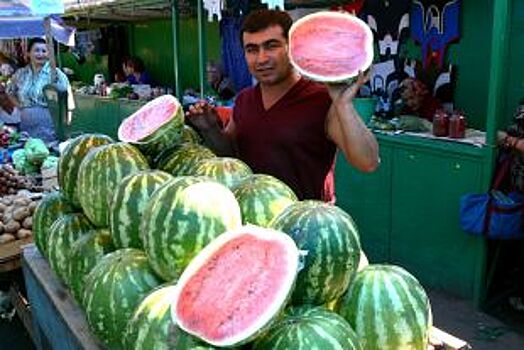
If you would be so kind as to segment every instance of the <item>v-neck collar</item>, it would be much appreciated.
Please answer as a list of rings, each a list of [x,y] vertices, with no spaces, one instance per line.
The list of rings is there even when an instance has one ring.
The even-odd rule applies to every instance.
[[[283,95],[270,107],[266,110],[264,106],[261,90],[260,83],[256,84],[256,97],[258,101],[258,106],[259,110],[265,114],[269,113],[271,111],[276,108],[287,99],[294,94],[299,87],[302,86],[305,81],[305,77],[300,77],[300,79]]]

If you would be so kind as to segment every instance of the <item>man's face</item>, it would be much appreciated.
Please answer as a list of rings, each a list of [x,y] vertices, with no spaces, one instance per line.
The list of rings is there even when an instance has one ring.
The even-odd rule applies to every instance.
[[[206,69],[208,83],[213,84],[211,85],[218,83],[220,79],[220,74],[219,70],[215,67],[208,65]]]
[[[288,49],[287,41],[280,26],[275,25],[254,33],[243,32],[243,46],[246,59],[250,73],[262,84],[271,85],[279,83],[286,79],[292,72],[292,67],[288,56],[287,47]]]

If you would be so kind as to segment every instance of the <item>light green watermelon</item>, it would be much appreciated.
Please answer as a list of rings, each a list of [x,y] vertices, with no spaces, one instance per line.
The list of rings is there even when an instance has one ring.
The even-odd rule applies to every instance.
[[[70,251],[73,244],[76,240],[90,231],[93,227],[85,215],[78,213],[64,215],[54,222],[50,230],[48,240],[48,260],[53,271],[68,285],[70,280],[68,272],[68,260]]]
[[[242,180],[247,176],[252,175],[252,170],[245,163],[238,159],[226,157],[217,157],[200,161],[195,167],[192,175],[209,177],[223,184],[231,189],[233,188]]]
[[[346,320],[337,314],[321,307],[302,306],[293,308],[287,311],[285,316],[277,322],[262,336],[257,339],[252,348],[254,350],[311,350],[316,349],[321,350],[328,349],[351,350],[364,350],[356,334]]]
[[[172,320],[170,309],[172,303],[176,296],[176,286],[172,285],[162,286],[152,291],[148,296],[144,298],[128,323],[124,337],[125,348],[128,350],[158,350],[181,349],[195,349],[201,342],[197,338],[193,337],[179,329],[177,323]],[[204,347],[204,349],[215,349],[211,347]]]
[[[186,124],[183,127],[181,135],[181,143],[191,143],[198,144],[202,143],[202,139],[198,132],[193,129],[193,128]]]
[[[131,143],[138,147],[144,154],[152,159],[163,150],[181,142],[181,136],[184,124],[184,114],[182,106],[174,96],[170,95],[164,95],[154,99],[143,106],[137,111],[123,121],[119,127],[118,132],[118,139],[121,141]]]
[[[74,212],[75,208],[68,202],[61,192],[53,192],[44,196],[37,206],[33,215],[32,227],[34,240],[36,245],[44,257],[48,258],[48,239],[51,226],[57,219],[63,215]]]
[[[214,238],[226,231],[241,226],[240,208],[232,192],[224,186],[211,180],[200,177],[179,177],[168,182],[153,194],[144,212],[141,228],[142,240],[146,252],[155,271],[167,281],[176,280],[193,257]]]
[[[186,143],[173,150],[169,154],[165,154],[162,159],[159,160],[158,164],[158,168],[167,172],[175,176],[181,176],[192,175],[195,167],[198,162],[202,160],[216,157],[212,151],[202,145],[189,143]]]
[[[428,342],[432,325],[432,316],[430,302],[422,286],[413,276],[401,267],[389,265],[371,265],[358,272],[347,293],[343,298],[339,307],[339,312],[350,324],[359,336],[364,349],[377,350],[399,350],[403,349],[424,350],[428,349]]]
[[[121,181],[116,188],[111,203],[109,213],[109,220],[111,233],[114,243],[117,248],[133,248],[142,249],[142,244],[139,234],[139,228],[144,210],[153,192],[173,177],[166,172],[155,170],[150,170],[136,173],[128,176]]]
[[[121,143],[116,143],[98,147],[89,152],[80,165],[78,176],[78,196],[82,207],[85,214],[95,226],[103,228],[109,226],[109,203],[114,190],[121,181],[127,176],[149,168],[147,161],[143,155],[135,148],[129,144]]]
[[[78,173],[81,162],[90,150],[99,146],[112,143],[113,141],[110,137],[102,134],[84,134],[72,139],[61,153],[58,165],[58,182],[64,197],[72,203],[75,207],[80,208],[80,202],[78,198],[77,191]]]
[[[323,305],[341,296],[347,289],[357,270],[360,257],[360,245],[358,232],[355,223],[348,214],[336,206],[318,201],[304,201],[291,204],[269,225],[273,228],[285,232],[293,238],[300,249],[306,252],[304,259],[304,268],[299,272],[296,289],[292,299],[294,305],[308,304],[317,305]]]
[[[108,349],[115,350],[124,349],[123,339],[126,326],[133,313],[147,294],[161,283],[152,270],[144,253],[136,249],[126,248],[105,255],[96,265],[86,277],[83,303],[89,325],[96,335],[104,342]]]
[[[67,267],[68,271],[69,285],[72,293],[76,300],[81,304],[85,283],[85,278],[92,269],[101,259],[105,255],[115,250],[109,230],[105,229],[92,230],[81,236],[72,245],[68,255]]]
[[[263,227],[268,227],[269,223],[288,206],[298,200],[293,191],[285,184],[281,181],[271,176],[262,174],[254,174],[246,177],[235,187],[233,191],[241,209],[242,218],[243,224],[251,224]]]

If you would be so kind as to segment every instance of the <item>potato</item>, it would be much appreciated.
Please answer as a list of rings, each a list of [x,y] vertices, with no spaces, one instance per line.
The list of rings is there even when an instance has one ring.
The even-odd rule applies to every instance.
[[[2,203],[0,203],[0,211],[1,213],[5,212],[5,211],[7,208],[7,206]]]
[[[12,198],[10,197],[5,197],[1,199],[0,202],[5,205],[8,206],[12,205]]]
[[[9,233],[14,233],[18,231],[21,227],[19,222],[12,220],[8,222],[4,226],[4,232]]]
[[[31,229],[32,227],[32,217],[29,216],[24,219],[22,223],[22,227],[26,229]]]
[[[1,235],[4,231],[4,224],[0,222],[0,233]]]
[[[23,239],[32,236],[32,231],[27,229],[20,229],[19,231],[18,229],[16,236],[19,239]]]
[[[30,210],[31,214],[33,214],[35,210],[38,205],[39,202],[37,201],[32,201],[28,206],[28,207]]]
[[[5,244],[16,240],[15,236],[11,234],[7,233],[3,233],[5,234],[0,235],[0,244]]]
[[[25,207],[29,205],[32,202],[31,199],[30,199],[26,197],[18,197],[13,201],[13,205],[20,207]]]
[[[25,207],[21,207],[15,210],[14,210],[12,215],[13,219],[18,221],[22,221],[26,218],[31,215],[29,208]]]

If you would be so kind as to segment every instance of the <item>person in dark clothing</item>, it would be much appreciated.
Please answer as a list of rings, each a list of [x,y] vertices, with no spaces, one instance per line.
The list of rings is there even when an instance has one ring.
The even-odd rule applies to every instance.
[[[378,145],[374,136],[365,125],[353,106],[352,100],[367,78],[361,73],[356,82],[350,85],[325,85],[310,81],[300,76],[292,67],[288,54],[288,33],[293,21],[286,12],[274,10],[258,10],[247,16],[241,30],[242,44],[250,73],[257,79],[258,84],[240,92],[236,99],[231,120],[222,130],[218,127],[215,110],[204,102],[190,107],[187,120],[200,130],[207,144],[220,155],[235,155],[246,163],[256,172],[275,176],[292,188],[300,199],[316,199],[331,202],[335,200],[333,175],[336,152],[338,148],[353,166],[362,171],[373,172],[379,164]]]
[[[209,61],[207,65],[206,70],[208,83],[220,100],[226,101],[232,99],[236,93],[232,81],[227,77],[225,75],[221,66],[217,63],[213,61]]]
[[[126,81],[131,85],[140,84],[152,84],[149,74],[145,71],[145,67],[143,62],[140,58],[136,57],[131,57],[124,60],[123,66],[123,70],[126,77]]]

